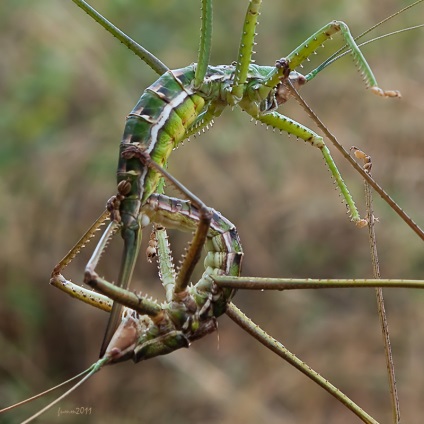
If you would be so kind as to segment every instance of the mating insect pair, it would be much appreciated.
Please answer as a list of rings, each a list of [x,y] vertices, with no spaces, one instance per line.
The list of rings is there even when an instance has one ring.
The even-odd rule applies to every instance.
[[[251,2],[246,17],[237,65],[209,67],[210,1],[203,4],[203,23],[202,38],[198,65],[167,73],[167,68],[155,59],[145,59],[162,77],[146,91],[128,118],[120,154],[120,163],[118,167],[118,195],[110,205],[110,209],[75,247],[69,256],[54,271],[52,283],[89,303],[106,304],[106,299],[70,285],[60,274],[62,270],[89,238],[108,214],[113,218],[87,268],[86,282],[99,289],[99,284],[106,283],[95,274],[94,268],[110,236],[119,230],[124,238],[125,248],[118,285],[126,289],[129,284],[138,253],[142,230],[149,220],[168,226],[193,229],[198,217],[197,213],[191,213],[187,203],[181,202],[177,204],[153,193],[161,191],[160,173],[147,167],[141,159],[128,154],[128,146],[132,145],[149,153],[154,162],[165,165],[172,149],[183,139],[198,132],[220,114],[225,106],[239,105],[253,117],[263,123],[291,133],[320,148],[327,163],[347,203],[352,219],[357,222],[361,221],[353,201],[320,136],[277,113],[275,109],[289,98],[290,91],[284,84],[290,80],[299,86],[313,78],[317,74],[311,73],[304,78],[293,70],[335,31],[341,30],[369,84],[379,93],[385,93],[376,87],[375,78],[343,23],[333,23],[317,33],[275,66],[261,67],[250,64],[256,23],[260,2]],[[155,322],[155,317],[162,316],[162,309],[137,296],[133,298],[132,308],[138,307],[139,314],[149,316],[154,325],[147,345],[142,343],[138,358],[154,356],[152,351],[158,354],[177,347],[186,346],[189,340],[181,335],[176,328],[166,326],[179,321],[178,326],[192,331],[201,321],[199,317],[213,318],[223,312],[231,296],[222,297],[221,293],[214,284],[208,287],[207,294],[194,308],[190,319],[169,318],[162,333]],[[212,219],[212,229],[218,227],[219,252],[226,259],[216,267],[225,274],[238,274],[238,259],[227,262],[228,254],[240,256],[241,250],[236,236],[230,236],[227,241],[222,234],[231,235],[232,228],[224,218]],[[190,278],[192,268],[196,262],[199,249],[208,233],[207,222],[197,230],[201,235],[192,242],[192,249],[196,254],[189,253],[180,274],[183,281],[169,287],[180,287],[169,292],[175,295],[184,290]],[[112,354],[123,353],[114,346],[108,351],[107,346],[121,318],[119,303],[115,303],[114,310],[102,350],[109,362]],[[144,317],[137,330],[145,334],[151,322]],[[125,318],[133,331],[137,327],[130,312],[126,312]],[[166,249],[159,254],[161,264],[168,264]],[[176,315],[181,314],[180,306],[172,305],[167,308]],[[75,1],[80,6],[93,13],[83,2]],[[162,232],[159,238],[164,243],[165,237]],[[239,314],[230,306],[230,313]],[[213,328],[214,319],[207,322]],[[128,292],[124,292],[127,298],[133,296]],[[175,301],[171,295],[167,301]],[[158,210],[154,211],[155,200]],[[105,362],[99,362],[96,369]],[[113,293],[119,289],[112,287]],[[153,212],[148,213],[150,206]]]

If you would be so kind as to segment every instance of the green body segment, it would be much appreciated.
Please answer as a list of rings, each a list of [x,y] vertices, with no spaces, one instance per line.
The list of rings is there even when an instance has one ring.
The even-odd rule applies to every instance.
[[[130,144],[135,144],[143,151],[147,152],[156,163],[165,166],[170,153],[185,137],[186,130],[195,120],[202,109],[205,101],[200,95],[196,94],[181,82],[172,71],[168,71],[144,92],[140,99],[127,118],[125,129],[121,145],[118,169],[118,183],[132,175],[136,176],[130,195],[140,199],[141,205],[155,191],[160,177],[156,172],[148,169],[138,159],[123,159],[122,152]],[[191,81],[194,77],[193,67],[188,67],[183,70],[184,77]],[[125,202],[122,210],[125,214]]]

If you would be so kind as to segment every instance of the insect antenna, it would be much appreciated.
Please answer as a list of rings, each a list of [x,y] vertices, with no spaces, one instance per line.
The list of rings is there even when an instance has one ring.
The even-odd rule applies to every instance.
[[[403,32],[411,31],[417,29],[423,28],[424,24],[419,24],[421,25],[417,25],[402,29],[387,33],[358,44],[358,47],[362,47],[373,42],[386,38],[393,35],[397,35]],[[329,58],[316,68],[314,74],[319,72],[341,58],[349,54],[351,51],[350,49],[342,52],[342,51],[346,46],[335,53]],[[309,81],[308,77],[309,73],[305,78]]]
[[[103,358],[98,361],[82,372],[75,376],[47,390],[29,398],[0,410],[0,414],[9,411],[25,404],[29,403],[50,393],[76,380],[81,379],[63,394],[54,400],[46,406],[38,411],[33,415],[24,421],[23,420],[22,424],[26,424],[32,421],[41,415],[53,406],[65,398],[76,389],[82,385],[86,381],[93,376],[96,372],[100,370],[107,361]]]

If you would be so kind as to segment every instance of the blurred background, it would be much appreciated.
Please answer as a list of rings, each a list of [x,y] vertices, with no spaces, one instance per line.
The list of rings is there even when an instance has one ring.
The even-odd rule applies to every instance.
[[[74,300],[48,285],[50,272],[101,212],[108,198],[116,192],[115,175],[118,148],[126,117],[145,88],[157,79],[155,73],[69,1],[42,0],[7,0],[0,2],[0,196],[3,205],[0,212],[0,406],[8,405],[40,392],[82,371],[97,359],[108,315]],[[170,158],[169,170],[192,191],[236,224],[245,250],[243,274],[255,276],[356,278],[372,276],[367,233],[351,224],[318,149],[253,124],[243,112],[227,110],[209,132],[177,149]],[[191,348],[135,365],[129,362],[106,368],[59,405],[62,410],[91,407],[91,415],[58,417],[58,406],[38,420],[44,423],[233,423],[358,423],[358,419],[320,388],[251,338],[224,316],[219,321],[219,332],[195,343]],[[382,88],[401,90],[402,100],[383,100],[367,91],[350,57],[338,61],[302,90],[302,95],[346,148],[357,145],[373,157],[373,175],[412,217],[424,226],[424,105],[424,30],[418,30],[375,42],[363,50]],[[272,293],[238,292],[234,302],[254,320],[381,422],[390,422],[391,416],[384,357],[373,288],[317,291],[310,290]],[[345,20],[356,35],[409,3],[401,0],[300,0],[295,2],[264,0],[258,29],[256,63],[272,65],[324,24],[334,19]],[[184,0],[128,0],[92,1],[93,6],[173,69],[196,61],[200,22],[199,2]],[[392,288],[385,293],[403,420],[410,423],[422,423],[424,396],[423,351],[424,292]],[[423,244],[380,198],[376,198],[377,238],[383,277],[423,278]],[[235,60],[247,1],[215,0],[212,64],[228,64]],[[131,288],[163,297],[155,266],[146,263],[143,249]],[[359,207],[364,213],[363,182],[356,172],[335,152],[334,157]],[[422,23],[424,5],[420,5],[376,30],[375,35]],[[121,255],[121,242],[118,237],[105,256],[98,272],[115,281]],[[95,243],[91,243],[66,271],[66,276],[79,283]],[[50,400],[54,395],[1,417],[0,422],[18,423]],[[281,111],[313,129],[317,129],[294,100]],[[335,40],[315,55],[310,66],[317,65],[341,44]],[[188,236],[175,231],[171,242],[176,255],[184,248]]]

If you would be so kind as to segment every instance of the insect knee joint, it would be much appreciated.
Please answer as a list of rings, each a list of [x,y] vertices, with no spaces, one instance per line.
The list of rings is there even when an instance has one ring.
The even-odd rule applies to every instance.
[[[316,147],[320,149],[324,148],[325,144],[322,137],[315,135],[314,136],[310,136],[312,137],[308,140],[314,147]]]

